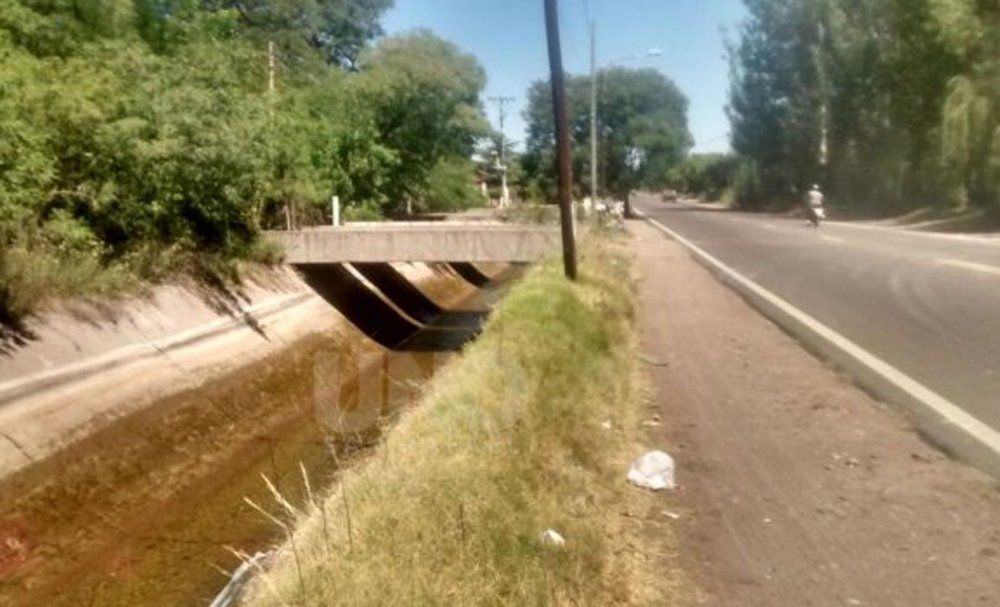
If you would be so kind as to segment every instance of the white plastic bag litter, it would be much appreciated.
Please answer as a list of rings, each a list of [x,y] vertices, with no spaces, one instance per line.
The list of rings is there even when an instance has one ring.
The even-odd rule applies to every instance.
[[[671,456],[661,451],[650,451],[639,458],[631,465],[627,478],[630,482],[637,486],[654,490],[673,489],[675,485],[674,475],[675,465]]]
[[[540,540],[542,544],[547,545],[560,547],[565,545],[565,539],[556,531],[552,529],[548,529],[541,534]]]

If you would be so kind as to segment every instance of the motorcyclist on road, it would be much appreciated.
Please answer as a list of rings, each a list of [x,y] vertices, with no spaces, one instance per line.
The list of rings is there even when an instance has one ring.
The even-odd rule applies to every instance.
[[[814,184],[806,194],[805,199],[807,220],[814,226],[818,226],[821,219],[825,219],[824,202],[824,196],[820,189],[819,185]]]

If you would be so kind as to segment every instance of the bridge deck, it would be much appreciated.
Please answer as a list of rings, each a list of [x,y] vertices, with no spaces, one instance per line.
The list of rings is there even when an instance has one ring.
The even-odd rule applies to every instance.
[[[426,262],[449,261],[488,262],[530,262],[556,251],[559,245],[559,230],[553,227],[509,224],[403,223],[386,222],[382,224],[369,224],[269,232],[268,238],[282,247],[286,254],[286,261],[292,265],[356,262]]]

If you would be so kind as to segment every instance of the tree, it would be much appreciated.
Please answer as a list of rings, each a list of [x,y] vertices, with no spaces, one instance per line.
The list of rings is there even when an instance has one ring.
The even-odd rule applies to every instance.
[[[476,188],[474,182],[475,168],[471,160],[457,156],[451,156],[440,159],[430,172],[420,201],[417,206],[422,210],[443,212],[456,211],[485,205],[486,199]]]
[[[996,169],[1000,79],[1000,9],[995,2],[960,0],[745,0],[749,14],[730,50],[732,70],[729,113],[733,129],[732,147],[741,159],[737,180],[737,202],[747,207],[784,206],[795,203],[810,182],[822,182],[832,200],[881,212],[894,212],[922,206],[995,208],[999,205]]]
[[[824,2],[799,2],[787,0],[745,0],[749,16],[741,28],[739,43],[730,47],[731,69],[731,88],[729,115],[733,130],[732,147],[739,155],[749,160],[742,178],[738,201],[747,206],[758,205],[771,196],[786,201],[796,198],[802,182],[820,180],[821,110],[824,101],[821,64],[817,59],[824,29]]]
[[[711,201],[719,200],[734,183],[737,166],[737,157],[727,154],[692,154],[685,161],[670,172],[668,178],[668,185],[676,190]]]
[[[235,260],[265,255],[268,248],[258,246],[261,228],[323,221],[331,195],[339,195],[346,204],[345,214],[382,216],[412,199],[415,204],[441,208],[469,203],[474,173],[470,161],[476,138],[487,131],[478,100],[486,77],[475,59],[427,32],[382,40],[372,49],[367,45],[389,0],[257,0],[214,2],[207,0],[0,0],[0,323],[11,322],[47,296],[102,292],[138,278],[155,280],[185,269],[201,275],[235,271]],[[276,41],[276,87],[268,87],[269,40]]]
[[[393,0],[201,0],[207,10],[230,9],[237,11],[243,24],[252,31],[271,39],[280,38],[289,46],[294,47],[297,41],[301,41],[318,50],[326,60],[351,69],[355,68],[359,55],[367,43],[383,33],[378,19],[393,5]],[[161,4],[179,3],[186,0],[158,0]]]
[[[441,160],[447,158],[471,159],[477,140],[490,132],[481,108],[480,95],[485,85],[485,74],[475,57],[461,52],[455,45],[427,31],[416,32],[384,39],[359,59],[363,78],[360,83],[360,101],[372,115],[379,142],[395,157],[383,186],[387,209],[404,205],[407,199],[419,200],[425,192],[428,176]]]
[[[600,94],[598,108],[598,165],[602,191],[627,202],[631,192],[638,188],[656,188],[665,185],[668,171],[683,160],[692,143],[687,124],[687,100],[674,83],[655,70],[614,68],[600,73]],[[525,118],[529,126],[524,165],[526,174],[548,192],[554,182],[554,130],[551,119],[551,94],[548,82],[536,82],[530,87]],[[575,186],[581,194],[587,188],[590,129],[589,122],[590,78],[579,76],[566,79],[571,119],[570,129],[574,142],[574,166]]]
[[[945,48],[956,57],[961,66],[961,73],[947,82],[943,114],[942,130],[944,159],[949,171],[949,201],[960,208],[973,204],[991,209],[1000,215],[1000,7],[996,3],[932,0],[931,11],[938,23]]]

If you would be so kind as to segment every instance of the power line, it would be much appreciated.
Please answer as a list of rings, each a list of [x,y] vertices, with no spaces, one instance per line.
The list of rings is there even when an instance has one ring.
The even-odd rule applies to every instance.
[[[728,133],[726,134],[717,136],[700,141],[699,143],[703,144],[708,143],[712,143],[731,138],[729,137],[732,135]]]

